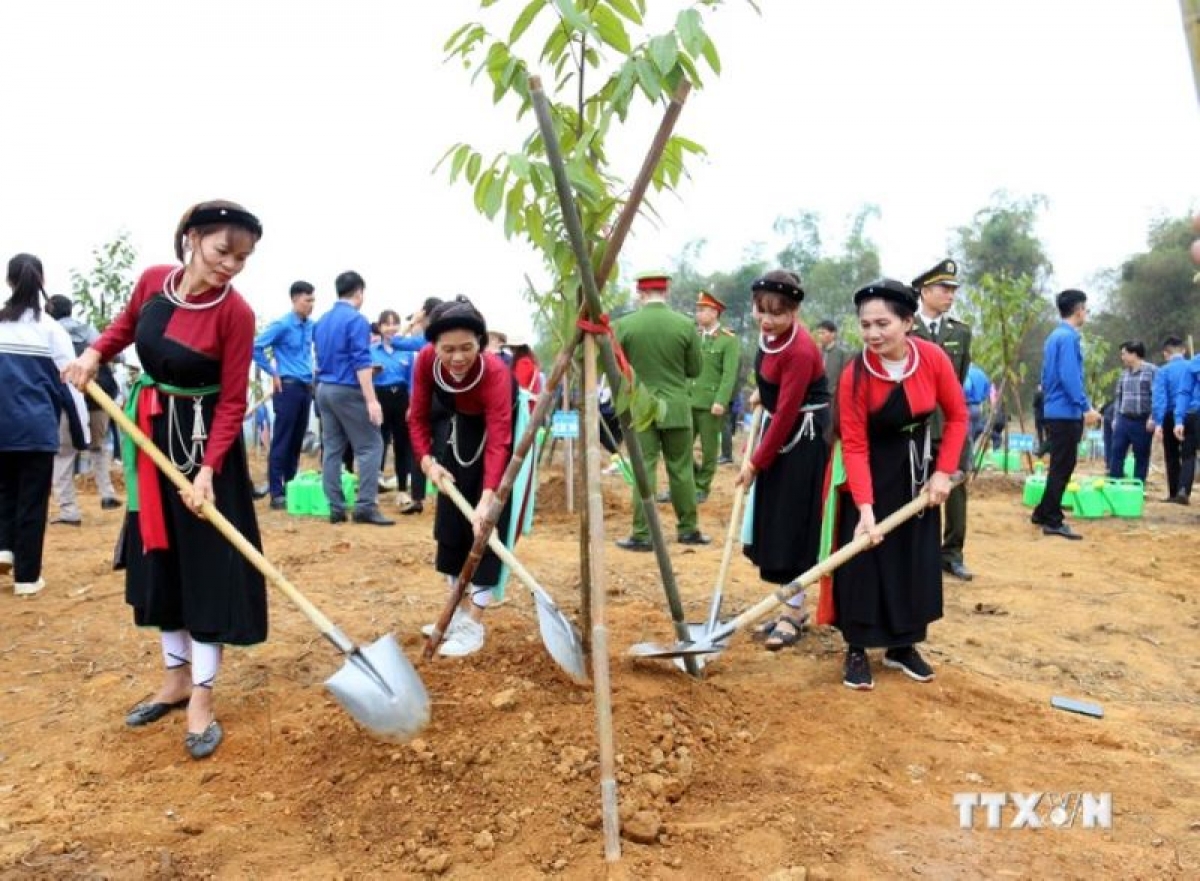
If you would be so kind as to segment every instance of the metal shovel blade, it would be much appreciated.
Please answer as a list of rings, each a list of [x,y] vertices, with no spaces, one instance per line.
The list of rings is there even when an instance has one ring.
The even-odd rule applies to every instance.
[[[653,659],[681,659],[688,656],[698,657],[722,652],[728,646],[728,635],[721,639],[715,640],[702,634],[696,641],[680,642],[670,645],[652,642],[642,642],[629,647],[628,653],[633,657]]]
[[[709,633],[717,628],[710,626],[708,622],[702,623],[694,623],[690,622],[686,624],[688,632],[688,644],[706,642]],[[696,664],[699,669],[703,669],[707,659],[706,655],[694,655]],[[686,664],[682,655],[674,658],[675,665],[686,673]],[[724,644],[719,647],[725,648]]]
[[[548,652],[562,670],[578,683],[586,683],[588,679],[581,639],[570,621],[549,596],[535,591],[534,595],[539,629],[543,643]]]
[[[390,633],[369,645],[355,648],[347,654],[345,664],[324,683],[334,697],[356,721],[376,735],[389,740],[403,741],[411,739],[429,722],[431,701],[419,676]]]

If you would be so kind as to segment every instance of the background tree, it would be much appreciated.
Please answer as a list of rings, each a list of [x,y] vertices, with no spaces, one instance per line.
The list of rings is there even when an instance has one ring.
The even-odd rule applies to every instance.
[[[1095,323],[1094,332],[1101,333],[1109,344],[1116,346],[1126,339],[1134,338],[1144,340],[1149,354],[1157,352],[1163,338],[1172,334],[1184,336],[1196,332],[1200,319],[1200,298],[1193,280],[1194,268],[1189,261],[1188,248],[1193,235],[1189,216],[1159,219],[1152,223],[1148,232],[1147,249],[1132,256],[1109,275],[1113,285],[1106,298],[1107,308]]]
[[[1052,266],[1036,230],[1039,214],[1046,204],[1046,198],[1039,195],[1023,198],[1000,192],[993,195],[989,204],[975,213],[971,223],[957,228],[952,250],[960,265],[961,291],[955,312],[973,328],[972,356],[998,385],[1007,376],[1005,404],[1010,414],[1017,414],[1023,427],[1025,406],[1030,402],[1040,377],[1043,341],[1058,319],[1046,293]]]
[[[123,230],[111,241],[94,249],[92,253],[92,266],[85,274],[77,269],[71,269],[72,294],[77,317],[101,330],[105,329],[128,301],[134,284],[133,270],[137,257],[136,252],[129,240],[129,233]]]

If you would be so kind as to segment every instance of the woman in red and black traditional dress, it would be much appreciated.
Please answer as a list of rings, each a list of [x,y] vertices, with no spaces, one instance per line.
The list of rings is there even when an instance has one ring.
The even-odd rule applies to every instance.
[[[739,475],[737,483],[747,487],[754,482],[751,541],[744,546],[744,554],[757,565],[764,582],[786,584],[818,562],[822,489],[828,454],[827,436],[830,419],[830,399],[820,351],[798,318],[804,294],[797,276],[784,270],[773,270],[752,283],[754,313],[761,330],[755,368],[758,400],[769,418],[758,447]],[[791,609],[755,632],[766,639],[766,648],[775,651],[798,642],[806,617],[803,591],[788,601]]]
[[[430,344],[419,352],[413,370],[412,396],[408,418],[412,447],[423,472],[437,485],[451,480],[466,500],[476,506],[473,519],[468,521],[450,499],[438,495],[434,527],[437,569],[451,586],[461,571],[512,454],[514,413],[517,402],[516,384],[509,366],[496,354],[484,351],[488,339],[485,319],[464,296],[437,305],[429,315],[425,335]],[[440,646],[439,655],[458,657],[472,654],[483,647],[485,630],[481,619],[501,576],[501,562],[489,548],[484,555]],[[511,497],[496,527],[497,536],[507,536],[511,509]],[[432,625],[422,629],[428,636]]]
[[[848,645],[843,682],[853,689],[872,689],[873,680],[866,648],[885,648],[883,666],[899,670],[917,681],[928,682],[935,674],[914,646],[926,639],[927,624],[942,617],[943,596],[940,557],[941,517],[936,507],[946,500],[967,432],[968,417],[964,396],[951,362],[939,346],[909,335],[918,303],[913,290],[900,282],[884,278],[854,293],[864,344],[863,354],[841,373],[837,397],[837,424],[842,446],[847,483],[840,488],[836,534],[841,545],[866,532],[878,545],[848,561],[833,574],[832,590],[823,595],[818,622],[836,624]],[[900,526],[883,541],[876,524],[917,496],[923,488],[928,488],[930,509]],[[928,420],[939,406],[945,415],[945,428],[935,463],[932,459]]]
[[[117,562],[126,568],[126,597],[137,625],[159,627],[166,675],[153,699],[134,708],[125,720],[130,727],[157,721],[174,708],[187,707],[186,751],[196,760],[212,755],[224,736],[214,714],[213,691],[224,644],[253,645],[267,637],[267,609],[264,579],[219,532],[196,514],[204,500],[212,503],[256,548],[261,546],[242,434],[255,324],[253,310],[231,285],[263,235],[256,217],[234,202],[212,201],[197,204],[184,215],[175,233],[175,254],[185,266],[155,266],[142,273],[125,309],[95,343],[64,371],[66,378],[82,388],[100,365],[134,343],[143,372],[130,391],[129,415],[192,482],[190,494],[178,491],[144,454],[125,448],[128,512],[117,550]]]

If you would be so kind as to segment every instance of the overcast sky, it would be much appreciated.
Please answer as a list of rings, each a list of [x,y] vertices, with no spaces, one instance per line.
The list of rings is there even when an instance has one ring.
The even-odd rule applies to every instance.
[[[241,201],[264,220],[265,239],[237,284],[264,319],[286,310],[289,282],[304,277],[318,285],[319,313],[333,303],[332,280],[341,269],[358,269],[368,281],[367,314],[389,307],[407,312],[428,295],[469,294],[500,328],[529,329],[529,307],[520,299],[524,272],[542,277],[537,259],[473,211],[469,190],[430,172],[445,148],[463,139],[485,149],[516,149],[527,127],[514,127],[512,107],[491,105],[489,88],[443,58],[442,45],[455,26],[478,17],[478,2],[385,2],[381,0],[209,0],[203,4],[150,0],[40,0],[0,3],[2,105],[0,254],[30,251],[44,258],[51,292],[69,292],[69,269],[88,267],[91,249],[126,228],[144,265],[169,260],[172,228],[188,204],[216,196]],[[659,196],[660,225],[639,220],[623,261],[628,269],[669,264],[688,240],[708,239],[703,269],[733,268],[746,247],[761,240],[774,252],[773,220],[805,208],[822,213],[835,244],[843,218],[866,201],[879,205],[883,216],[868,229],[881,248],[885,273],[907,279],[943,256],[952,233],[1001,189],[1050,199],[1040,229],[1062,286],[1082,284],[1143,246],[1149,221],[1199,205],[1200,117],[1176,0],[762,0],[763,16],[734,0],[708,21],[725,68],[688,102],[677,131],[706,145],[710,154],[676,196]],[[639,115],[614,144],[615,172],[631,180],[659,117],[657,110]],[[522,0],[501,0],[496,15],[511,21]],[[683,3],[649,0],[652,12],[673,14]]]

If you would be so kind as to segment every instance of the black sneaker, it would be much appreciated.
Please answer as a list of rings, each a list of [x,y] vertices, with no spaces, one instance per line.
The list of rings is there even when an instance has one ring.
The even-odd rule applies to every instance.
[[[884,654],[883,665],[888,668],[901,670],[905,675],[919,682],[927,682],[932,680],[935,676],[933,669],[928,665],[913,646],[888,649]]]
[[[860,690],[873,690],[874,684],[869,661],[865,651],[850,649],[847,653],[844,666],[843,684],[851,689]]]
[[[269,506],[271,510],[286,510],[287,506],[285,497],[273,497],[270,502]]]

